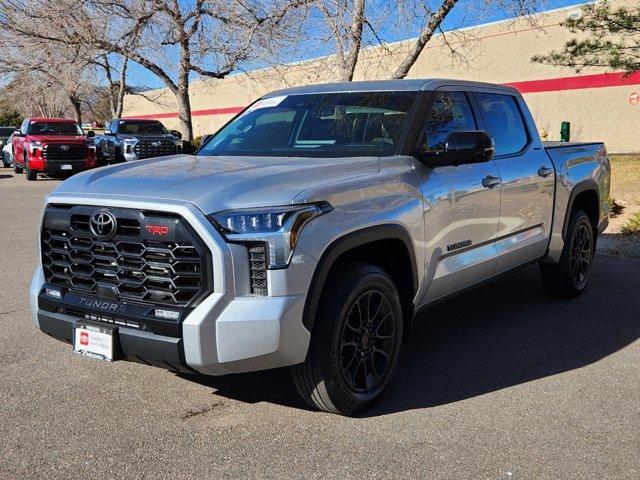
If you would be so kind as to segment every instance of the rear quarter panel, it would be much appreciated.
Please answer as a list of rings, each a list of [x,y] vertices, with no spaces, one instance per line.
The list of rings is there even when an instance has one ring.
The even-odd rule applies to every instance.
[[[611,177],[611,168],[607,152],[603,143],[576,144],[563,144],[545,143],[545,149],[556,167],[556,189],[553,225],[548,254],[544,261],[548,263],[557,263],[560,259],[564,242],[564,231],[570,212],[572,202],[576,195],[583,191],[594,188],[598,194],[599,210],[598,226],[609,220],[610,208],[608,201]]]

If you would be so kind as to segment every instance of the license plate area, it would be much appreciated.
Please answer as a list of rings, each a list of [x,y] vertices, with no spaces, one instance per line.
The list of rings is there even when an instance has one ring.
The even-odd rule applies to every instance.
[[[71,164],[62,164],[60,167],[61,170],[72,170],[72,168],[73,168]]]
[[[115,334],[116,330],[113,328],[82,322],[77,322],[74,326],[74,333],[73,352],[85,356],[109,362],[114,360],[115,344]]]

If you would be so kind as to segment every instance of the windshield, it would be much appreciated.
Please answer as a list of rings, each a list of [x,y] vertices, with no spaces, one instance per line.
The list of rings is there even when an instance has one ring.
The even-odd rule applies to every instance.
[[[11,135],[15,130],[15,127],[0,127],[0,137],[7,137]]]
[[[249,107],[240,115],[214,135],[199,151],[197,155],[322,156],[334,157],[391,155],[395,153],[407,130],[409,121],[409,112],[417,96],[417,92],[361,92],[355,93],[314,94],[274,97],[260,100]]]
[[[162,123],[155,121],[119,121],[118,133],[123,134],[166,134],[167,130]]]
[[[84,135],[82,131],[78,125],[74,123],[48,122],[32,122],[29,124],[28,135],[57,135],[80,136]]]

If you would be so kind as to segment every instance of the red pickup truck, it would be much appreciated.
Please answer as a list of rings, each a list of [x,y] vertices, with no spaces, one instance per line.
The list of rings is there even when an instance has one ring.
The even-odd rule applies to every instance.
[[[28,180],[36,180],[38,173],[54,174],[70,174],[96,167],[95,147],[89,144],[88,138],[95,136],[93,131],[86,136],[74,120],[59,118],[30,118],[24,120],[19,130],[14,133],[13,144],[14,172],[20,174],[24,170]]]

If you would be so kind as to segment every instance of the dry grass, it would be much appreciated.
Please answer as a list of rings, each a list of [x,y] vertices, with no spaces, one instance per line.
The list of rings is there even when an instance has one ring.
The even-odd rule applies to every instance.
[[[610,157],[612,170],[612,183],[610,196],[619,203],[634,205],[640,205],[640,155],[613,155]]]

